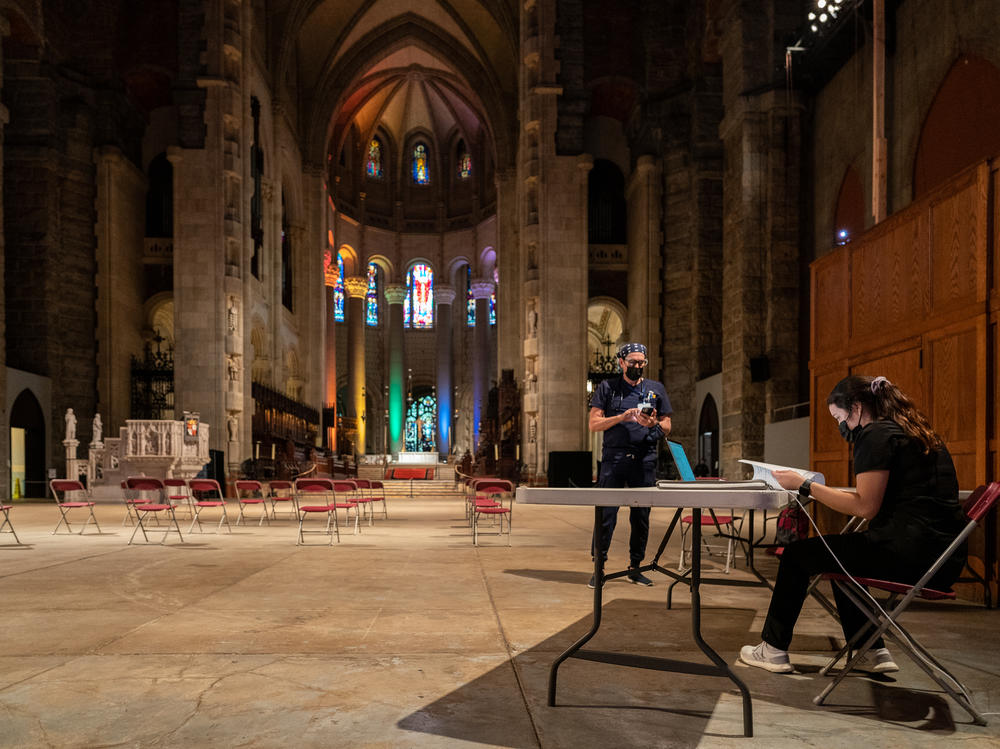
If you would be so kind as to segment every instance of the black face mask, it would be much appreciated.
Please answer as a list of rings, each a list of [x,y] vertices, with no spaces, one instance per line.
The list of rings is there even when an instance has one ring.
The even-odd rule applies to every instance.
[[[628,366],[625,371],[625,375],[628,379],[633,381],[637,381],[641,378],[642,374],[642,368],[637,366]]]
[[[863,428],[860,424],[852,429],[848,426],[847,421],[845,420],[839,422],[838,426],[840,434],[844,440],[850,444],[853,444],[857,439]]]

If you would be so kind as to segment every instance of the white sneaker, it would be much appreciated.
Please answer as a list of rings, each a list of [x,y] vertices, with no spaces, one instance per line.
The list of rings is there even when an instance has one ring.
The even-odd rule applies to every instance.
[[[790,662],[787,652],[768,645],[765,641],[756,646],[745,646],[741,649],[739,660],[747,665],[761,668],[774,673],[792,673],[794,669]]]
[[[899,668],[893,660],[887,648],[883,648],[871,650],[859,659],[854,666],[854,670],[870,673],[880,674],[898,672]]]

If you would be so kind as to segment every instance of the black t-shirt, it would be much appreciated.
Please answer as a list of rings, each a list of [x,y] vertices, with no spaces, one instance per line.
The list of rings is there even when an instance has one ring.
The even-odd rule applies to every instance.
[[[861,431],[854,446],[854,474],[877,470],[889,470],[888,481],[880,509],[868,526],[871,539],[886,543],[906,556],[926,556],[927,552],[940,553],[964,527],[965,521],[958,499],[958,482],[952,459],[946,447],[924,454],[922,444],[906,434],[899,425],[891,421],[874,421]]]
[[[590,406],[601,410],[606,417],[621,414],[645,401],[651,402],[655,406],[657,421],[673,413],[671,404],[662,383],[644,378],[635,386],[629,384],[623,376],[602,381],[595,390],[590,401]],[[621,422],[604,431],[603,449],[629,449],[640,448],[644,451],[655,452],[657,439],[647,440],[651,429],[634,422]]]

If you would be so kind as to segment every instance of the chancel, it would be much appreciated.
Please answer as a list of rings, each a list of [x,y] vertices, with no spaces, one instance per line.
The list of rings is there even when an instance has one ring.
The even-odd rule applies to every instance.
[[[529,505],[475,494],[476,479],[522,487],[591,491],[614,439],[587,426],[592,399],[623,374],[617,353],[632,341],[646,347],[642,377],[669,393],[670,433],[703,482],[748,480],[747,460],[822,473],[831,488],[855,484],[855,448],[841,439],[822,399],[847,376],[885,377],[908,394],[948,446],[962,498],[1000,478],[1000,3],[984,0],[7,0],[0,2],[0,272],[0,456],[0,607],[9,618],[0,663],[0,713],[16,723],[0,744],[217,743],[352,745],[655,746],[744,733],[740,706],[711,679],[673,685],[654,673],[626,686],[593,662],[563,667],[559,709],[545,707],[543,672],[590,613],[590,501]],[[870,721],[746,674],[758,715],[755,733],[775,743],[871,740],[924,741],[915,732],[892,736],[893,709],[969,740],[998,741],[995,717],[978,727],[905,660],[897,683],[848,679],[834,694],[881,713]],[[1000,702],[1000,661],[954,633],[994,631],[999,547],[994,508],[972,532],[953,601],[908,607],[919,634],[946,640],[942,657],[984,670],[954,669],[980,711]],[[718,524],[704,526],[704,578],[749,576],[750,546],[761,576],[774,578],[780,507],[763,507],[752,539],[741,503],[715,508],[731,520],[725,569],[709,555]],[[767,612],[766,590],[705,585],[701,598],[714,652],[732,666]],[[809,597],[791,652],[813,654],[818,668],[845,643],[818,596]],[[297,729],[215,719],[278,684]],[[608,615],[661,615],[663,588],[619,585],[613,576],[602,593]],[[297,658],[336,661],[353,689],[373,678],[398,689],[345,699],[335,677],[294,678]],[[108,692],[99,702],[126,706],[107,729],[91,724],[82,696],[57,703],[45,694],[89,695],[91,668]],[[631,628],[610,649],[669,657],[688,635],[657,637]],[[251,500],[261,515],[218,535],[187,532],[207,500],[206,527]],[[847,528],[847,515],[816,501],[799,517],[813,537]],[[90,507],[101,532],[51,534],[67,501]],[[677,479],[669,444],[656,435],[647,443],[651,482]],[[649,506],[649,532],[685,560],[665,526],[678,506]],[[629,563],[621,530],[606,555],[609,576]],[[158,482],[163,496],[145,504],[134,487]],[[320,532],[320,547],[296,546],[297,529]],[[191,482],[214,482],[211,501],[191,494]],[[654,695],[691,686],[691,704]],[[303,479],[331,490],[299,497]],[[53,484],[80,487],[54,503]],[[764,707],[760,690],[788,691]]]

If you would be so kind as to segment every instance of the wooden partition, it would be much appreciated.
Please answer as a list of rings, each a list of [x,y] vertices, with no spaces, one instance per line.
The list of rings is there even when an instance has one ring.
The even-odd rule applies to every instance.
[[[851,479],[850,453],[826,407],[826,399],[834,384],[848,374],[884,375],[913,397],[952,452],[962,490],[1000,477],[998,462],[998,345],[1000,266],[995,223],[1000,214],[1000,158],[972,166],[932,193],[857,238],[814,262],[811,267],[811,418],[810,451],[813,468],[823,472],[831,485],[847,485]],[[989,534],[980,532],[972,545],[979,571],[996,566],[995,512]],[[846,518],[820,508],[818,522],[825,531],[838,531]]]

